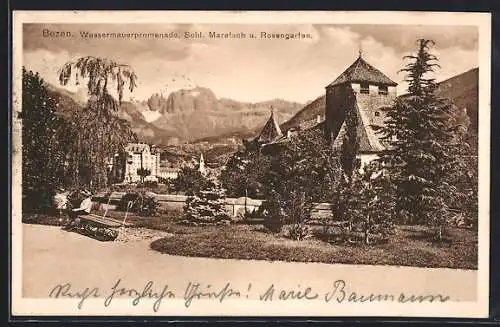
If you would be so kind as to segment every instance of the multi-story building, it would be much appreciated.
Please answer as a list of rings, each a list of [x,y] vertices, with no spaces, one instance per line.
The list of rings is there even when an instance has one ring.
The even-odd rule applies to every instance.
[[[160,154],[155,146],[144,143],[129,143],[126,147],[124,153],[118,154],[113,158],[111,171],[113,180],[115,181],[127,183],[133,183],[141,181],[141,177],[139,173],[139,169],[145,169],[149,171],[149,175],[145,179],[155,179],[159,176]]]

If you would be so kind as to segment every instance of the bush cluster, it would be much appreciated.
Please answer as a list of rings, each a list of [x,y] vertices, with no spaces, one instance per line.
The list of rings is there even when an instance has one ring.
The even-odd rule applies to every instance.
[[[124,195],[121,199],[118,206],[119,210],[132,212],[138,214],[142,216],[157,216],[160,212],[160,206],[158,201],[152,196],[150,196],[143,192],[129,192]]]

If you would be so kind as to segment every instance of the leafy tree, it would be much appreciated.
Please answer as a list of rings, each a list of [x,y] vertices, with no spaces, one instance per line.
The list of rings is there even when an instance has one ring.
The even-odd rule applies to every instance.
[[[456,108],[456,120],[459,127],[451,148],[451,152],[455,159],[454,164],[449,169],[446,180],[448,191],[445,198],[447,205],[450,209],[448,214],[453,216],[449,218],[457,225],[467,225],[473,227],[477,227],[478,209],[478,168],[477,145],[472,143],[478,142],[472,138],[469,132],[470,122],[465,109]]]
[[[258,152],[248,151],[238,151],[230,159],[221,174],[221,178],[222,186],[227,190],[227,194],[232,197],[240,197],[245,196],[255,198],[260,197],[264,191],[265,181],[266,174],[269,168],[269,158]]]
[[[430,53],[428,48],[435,43],[430,40],[419,39],[418,44],[418,50],[416,54],[403,57],[410,62],[401,70],[407,74],[405,79],[409,84],[408,95],[398,98],[393,106],[385,110],[387,119],[385,125],[380,131],[382,135],[382,139],[388,143],[389,148],[381,157],[382,161],[386,164],[397,187],[396,192],[398,211],[406,214],[410,223],[428,223],[435,227],[439,238],[442,236],[444,221],[440,212],[446,205],[444,197],[446,175],[454,160],[450,153],[449,145],[453,139],[456,128],[453,115],[453,106],[446,99],[438,98],[435,93],[437,84],[431,75],[438,66],[437,57]]]
[[[63,65],[59,78],[61,85],[67,85],[70,79],[74,78],[77,85],[80,83],[80,79],[86,79],[89,98],[87,105],[82,111],[75,113],[71,119],[73,128],[66,132],[74,137],[72,164],[74,169],[76,181],[91,184],[95,189],[107,185],[107,160],[116,153],[121,152],[127,143],[136,139],[135,134],[131,131],[130,126],[126,121],[117,117],[116,113],[121,105],[124,89],[127,82],[129,91],[133,92],[136,86],[137,76],[128,65],[120,64],[108,59],[90,56],[78,58],[75,62],[68,62]],[[114,83],[117,99],[112,95],[111,87]]]
[[[318,130],[309,130],[289,140],[284,149],[275,156],[271,158],[270,167],[267,178],[267,189],[266,206],[270,208],[268,212],[274,214],[265,218],[270,220],[269,224],[273,230],[279,230],[278,218],[282,219],[280,225],[293,224],[289,231],[294,231],[292,238],[301,239],[307,235],[304,227],[310,217],[314,202],[329,201],[333,198],[338,184],[342,178],[342,172],[339,159]]]
[[[151,171],[149,169],[143,168],[138,168],[137,170],[137,174],[139,175],[141,179],[141,183],[144,183],[144,179],[151,174]]]
[[[57,132],[64,122],[56,113],[58,104],[54,98],[49,94],[42,78],[37,74],[22,68],[22,109],[18,117],[22,120],[22,178],[23,212],[51,207],[51,198],[56,188],[64,184],[65,156],[57,137]]]
[[[176,179],[173,180],[173,184],[174,188],[177,192],[183,192],[187,195],[191,196],[195,194],[201,190],[211,186],[210,180],[205,177],[198,169],[186,166],[180,169],[180,171]]]

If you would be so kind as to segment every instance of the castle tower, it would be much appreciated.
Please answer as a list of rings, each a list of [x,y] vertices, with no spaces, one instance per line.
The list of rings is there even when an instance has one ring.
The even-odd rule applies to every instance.
[[[358,58],[341,74],[330,84],[326,88],[325,123],[325,130],[327,138],[334,143],[338,143],[345,128],[345,122],[346,112],[350,109],[356,110],[358,117],[358,138],[360,141],[360,154],[365,154],[376,153],[384,149],[379,139],[372,126],[382,126],[385,120],[384,113],[381,109],[384,107],[391,106],[397,95],[396,90],[397,83],[393,81],[379,70],[368,63],[363,58],[360,50]]]

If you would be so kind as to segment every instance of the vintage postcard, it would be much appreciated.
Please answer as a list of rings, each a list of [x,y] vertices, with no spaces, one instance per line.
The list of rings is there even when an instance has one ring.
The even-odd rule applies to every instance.
[[[293,316],[488,317],[489,284],[490,86],[491,15],[487,13],[379,12],[197,12],[15,11],[13,15],[12,182],[12,315]]]

